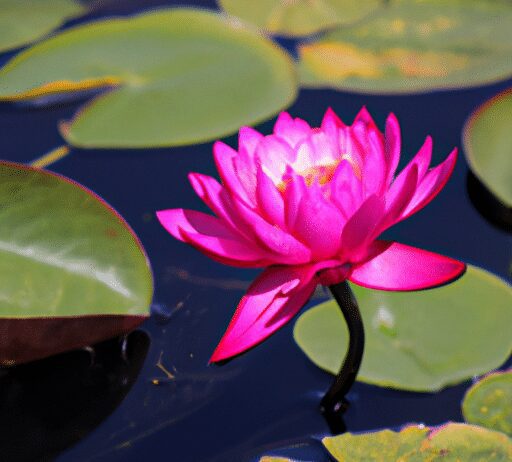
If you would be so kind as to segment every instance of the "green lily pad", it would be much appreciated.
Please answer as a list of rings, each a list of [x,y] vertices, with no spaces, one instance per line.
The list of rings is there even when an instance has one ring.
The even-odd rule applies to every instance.
[[[512,325],[512,288],[500,279],[481,269],[469,266],[464,276],[449,285],[418,292],[386,292],[352,286],[360,307],[366,332],[366,347],[358,380],[373,384],[405,390],[431,392],[465,380],[475,375],[480,375],[498,367],[508,358],[512,349],[512,339],[506,326]],[[316,365],[334,374],[338,372],[344,357],[348,340],[348,332],[340,310],[334,301],[328,301],[306,311],[298,320],[294,328],[294,337],[299,346]]]
[[[463,134],[464,150],[469,164],[473,172],[497,198],[507,206],[512,208],[512,89],[509,89],[488,101],[478,108],[467,121]]]
[[[0,162],[0,365],[7,366],[48,356],[63,351],[88,345],[131,330],[147,318],[152,295],[152,275],[145,253],[134,233],[120,216],[95,194],[70,180],[52,173],[14,163]]]
[[[346,25],[360,20],[383,5],[383,0],[318,0],[314,1],[306,0],[283,1],[279,0],[218,0],[219,6],[227,12],[274,34],[293,37],[298,36],[308,35],[336,25]]]
[[[459,462],[504,462],[512,460],[512,441],[504,434],[472,425],[450,423],[435,429],[431,429],[421,426],[409,426],[398,432],[387,430],[377,432],[353,435],[349,433],[333,437],[327,437],[323,439],[323,443],[336,461],[341,462]]]
[[[305,44],[299,48],[301,81],[305,86],[326,87],[370,93],[404,93],[428,91],[435,89],[467,87],[500,80],[512,75],[512,27],[512,4],[505,0],[395,0],[367,19],[351,27],[341,28],[326,35],[319,41]]]
[[[85,13],[85,9],[77,0],[0,0],[0,52],[4,52],[8,50],[18,48],[36,40],[46,35],[61,25],[68,20]]]
[[[0,100],[31,99],[43,95],[103,87],[112,89],[83,106],[72,120],[61,126],[61,132],[69,143],[76,146],[96,148],[117,147],[155,147],[196,143],[214,139],[235,132],[242,125],[255,123],[270,117],[293,101],[296,95],[295,73],[291,58],[268,39],[231,22],[216,13],[200,10],[177,8],[148,13],[129,18],[104,20],[70,29],[19,54],[0,70]]]
[[[429,429],[423,426],[417,426],[411,425],[398,432],[390,430],[384,430],[377,432],[354,434],[347,433],[339,436],[323,438],[322,442],[331,455],[338,461],[348,461],[352,462],[361,461],[377,461],[381,462],[388,461],[397,461],[419,447],[429,433]]]
[[[467,392],[463,401],[462,408],[464,417],[467,422],[479,425],[506,433],[512,436],[512,371],[511,371],[490,374],[474,385]]]

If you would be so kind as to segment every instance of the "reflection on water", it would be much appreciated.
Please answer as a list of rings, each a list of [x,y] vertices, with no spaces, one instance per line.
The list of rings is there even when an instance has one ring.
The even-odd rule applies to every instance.
[[[125,342],[121,339],[114,339],[95,345],[92,349],[74,351],[9,369],[0,370],[0,434],[1,460],[12,461],[52,460],[59,452],[72,445],[89,433],[114,411],[124,398],[137,378],[145,359],[150,343],[149,337],[141,331],[136,331],[128,335]]]

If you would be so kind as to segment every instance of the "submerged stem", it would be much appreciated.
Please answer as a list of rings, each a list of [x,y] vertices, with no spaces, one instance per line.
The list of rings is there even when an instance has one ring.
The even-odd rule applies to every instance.
[[[363,355],[364,347],[364,330],[361,316],[357,302],[347,282],[345,281],[328,287],[339,306],[347,324],[349,335],[349,342],[348,349],[343,363],[333,383],[323,398],[320,405],[322,413],[324,414],[333,433],[342,433],[345,429],[341,416],[348,407],[348,402],[345,398],[345,396],[353,385],[359,370]]]

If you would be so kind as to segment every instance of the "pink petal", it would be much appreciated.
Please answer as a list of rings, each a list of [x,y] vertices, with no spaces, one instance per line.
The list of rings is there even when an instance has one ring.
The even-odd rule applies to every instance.
[[[295,149],[296,155],[293,164],[293,169],[297,172],[305,172],[315,166],[316,162],[316,156],[315,149],[310,137],[309,137],[299,142]]]
[[[381,222],[385,209],[385,204],[383,199],[374,195],[366,199],[362,205],[346,223],[341,237],[342,255],[343,260],[354,262],[359,260],[362,256],[366,254],[366,247],[373,238],[376,227]]]
[[[240,178],[235,168],[234,161],[238,154],[236,151],[224,143],[219,141],[215,142],[213,147],[215,163],[223,184],[230,192],[234,196],[251,206],[255,206],[255,201],[254,197],[250,197],[240,180]]]
[[[232,231],[218,218],[197,211],[178,209],[157,211],[157,217],[166,230],[177,239],[192,245],[210,257],[227,264],[235,266],[250,267],[264,266],[269,263],[268,255],[257,246],[246,241]]]
[[[347,126],[343,122],[330,107],[326,111],[321,124],[321,128],[327,135],[332,135],[338,131],[338,128]]]
[[[363,161],[362,172],[363,189],[365,197],[367,197],[373,194],[381,194],[385,184],[387,169],[383,143],[376,131],[377,130],[367,130],[365,134],[367,140],[365,148],[366,154]]]
[[[250,127],[240,127],[239,134],[238,143],[240,152],[245,152],[249,157],[253,157],[255,153],[258,144],[264,137],[262,134]]]
[[[338,132],[339,142],[339,146],[340,158],[350,160],[355,169],[359,172],[359,177],[362,170],[364,155],[364,151],[362,146],[358,142],[356,138],[353,134],[353,130],[350,126],[345,128],[340,128]]]
[[[337,135],[333,137],[328,135],[323,131],[313,131],[309,138],[313,146],[315,163],[318,165],[328,165],[336,163],[339,159],[340,155],[338,146],[338,137]]]
[[[259,209],[269,223],[276,225],[282,229],[286,229],[284,215],[284,204],[282,196],[275,185],[263,171],[260,166],[257,170],[257,182],[256,195]]]
[[[362,122],[367,129],[377,130],[378,132],[378,129],[373,119],[365,106],[363,106],[355,117],[353,126],[359,122]]]
[[[432,155],[432,138],[429,136],[427,136],[422,146],[418,152],[412,160],[404,170],[413,164],[417,165],[418,171],[418,180],[421,181],[426,173],[430,164]]]
[[[235,231],[251,241],[254,236],[245,229],[241,227],[236,213],[233,208],[231,199],[221,184],[213,178],[199,173],[190,173],[188,177],[193,188],[196,193],[214,213]]]
[[[323,260],[337,255],[339,250],[342,230],[346,220],[336,206],[325,199],[319,186],[315,183],[311,187],[307,188],[300,201],[297,211],[296,219],[293,228],[291,232],[310,249],[315,260]]]
[[[239,354],[260,343],[290,320],[308,300],[313,292],[316,285],[311,265],[304,267],[271,267],[266,269],[252,284],[242,299],[225,333],[211,358],[209,362],[216,362],[224,360]]]
[[[310,134],[311,128],[307,122],[299,118],[293,119],[287,112],[281,112],[274,127],[274,134],[288,143],[293,149],[299,142]]]
[[[374,250],[378,250],[378,254],[368,261],[354,268],[349,280],[359,285],[374,289],[400,291],[419,290],[434,287],[449,282],[462,274],[465,269],[465,265],[459,261],[434,253],[395,242],[377,241],[373,243]]]
[[[452,173],[454,169],[457,158],[457,149],[454,149],[447,158],[441,164],[427,172],[423,179],[420,182],[417,188],[416,192],[409,205],[402,216],[403,219],[413,214],[428,204],[441,190],[445,185]]]
[[[386,184],[389,185],[393,178],[400,159],[401,141],[400,129],[398,121],[393,113],[391,113],[386,120],[385,135],[385,149],[387,168],[387,179]]]
[[[156,212],[157,218],[165,229],[174,237],[182,241],[186,241],[182,232],[184,231],[231,239],[235,238],[234,234],[220,219],[204,213],[192,210],[178,209],[169,209]]]
[[[186,242],[213,259],[227,265],[241,267],[263,267],[273,263],[271,257],[255,245],[249,245],[237,240],[199,234],[181,230],[185,242]]]
[[[383,231],[399,221],[405,209],[408,205],[413,197],[417,186],[418,172],[418,168],[416,164],[412,164],[411,167],[401,173],[393,183],[390,188],[385,197],[386,207],[385,214],[382,221],[378,226],[378,234],[382,233]]]
[[[271,135],[266,137],[259,143],[255,154],[258,160],[261,164],[266,174],[277,184],[280,182],[282,176],[286,170],[287,165],[293,163],[296,157],[295,151],[282,139],[276,136]]]
[[[289,166],[286,173],[287,174],[283,177],[286,187],[283,194],[285,210],[285,218],[286,226],[288,230],[294,229],[295,224],[297,217],[298,210],[301,199],[306,193],[307,188],[303,177],[296,174]]]
[[[331,200],[342,212],[346,219],[350,218],[360,206],[363,200],[362,191],[362,183],[356,175],[352,164],[347,160],[342,160],[336,169],[330,184],[331,192]]]
[[[234,204],[241,220],[250,228],[257,238],[260,246],[266,249],[268,253],[272,255],[273,264],[302,264],[310,261],[311,257],[311,252],[306,246],[286,231],[275,226],[267,222],[259,213],[252,210],[240,202]]]

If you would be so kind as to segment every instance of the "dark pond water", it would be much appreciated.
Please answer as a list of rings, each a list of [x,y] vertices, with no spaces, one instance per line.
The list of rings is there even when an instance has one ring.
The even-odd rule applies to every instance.
[[[281,453],[315,461],[326,460],[317,438],[330,432],[317,408],[319,399],[329,385],[332,377],[314,367],[294,344],[291,323],[258,348],[222,367],[206,365],[209,357],[224,330],[240,297],[257,272],[221,266],[171,238],[155,220],[154,210],[178,207],[201,208],[185,176],[190,170],[215,175],[210,143],[195,146],[158,150],[76,151],[50,168],[78,181],[101,195],[122,214],[139,235],[149,255],[155,275],[154,316],[127,339],[126,359],[121,358],[121,342],[116,339],[99,345],[94,359],[86,352],[73,352],[0,374],[0,445],[4,460],[115,461],[164,460],[186,462],[251,461],[278,448],[288,448]],[[434,136],[435,162],[441,161],[454,146],[460,146],[462,125],[473,108],[512,83],[507,82],[475,89],[410,96],[365,96],[333,91],[304,90],[289,111],[317,126],[327,106],[331,106],[346,120],[351,120],[362,105],[366,105],[381,126],[390,110],[397,115],[402,127],[404,161],[414,154],[427,134]],[[442,193],[426,209],[390,230],[387,237],[435,251],[481,266],[507,279],[512,259],[512,238],[505,226],[499,227],[481,215],[469,197],[478,198],[485,195],[468,176],[468,168],[462,155],[451,179]],[[351,405],[344,418],[350,432],[400,426],[411,421],[434,425],[450,420],[461,420],[460,401],[468,383],[433,394],[405,393],[357,383],[349,394]],[[56,129],[58,120],[68,119],[80,104],[75,101],[42,108],[0,104],[0,157],[26,163],[63,143]],[[100,2],[95,16],[132,12],[164,2]],[[273,119],[257,128],[269,134]],[[166,372],[158,364],[172,374],[173,380],[166,380]],[[215,7],[209,2],[195,2],[199,5]],[[235,136],[225,141],[235,146]]]

